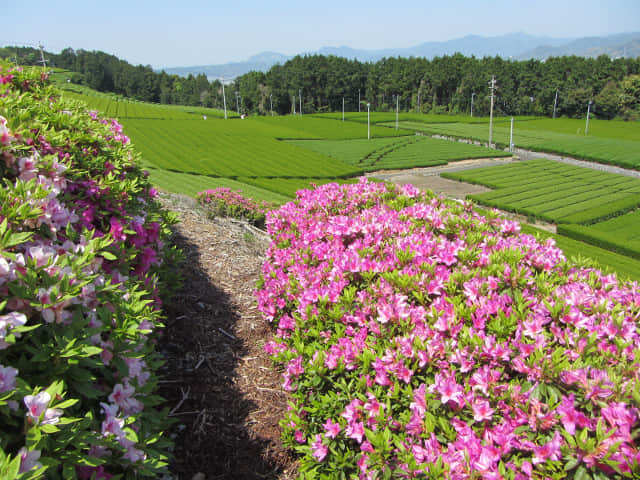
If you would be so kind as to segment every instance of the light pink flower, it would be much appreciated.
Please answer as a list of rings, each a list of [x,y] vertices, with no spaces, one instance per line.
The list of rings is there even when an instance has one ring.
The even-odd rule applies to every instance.
[[[12,367],[5,367],[0,364],[0,393],[12,390],[16,388],[16,377],[18,373],[18,370]]]
[[[63,411],[59,409],[52,409],[48,408],[51,398],[50,394],[45,391],[42,391],[35,395],[28,395],[24,397],[24,402],[27,409],[27,416],[34,422],[44,424],[54,424],[58,422],[61,415],[62,415]],[[40,419],[41,415],[43,417],[41,422]]]
[[[41,450],[29,450],[25,447],[23,447],[17,452],[20,457],[20,466],[19,473],[24,473],[34,469],[35,468],[39,468],[42,466],[38,460],[41,455]]]

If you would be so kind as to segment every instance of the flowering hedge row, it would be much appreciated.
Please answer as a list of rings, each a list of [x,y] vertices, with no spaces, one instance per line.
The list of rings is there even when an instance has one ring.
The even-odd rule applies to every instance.
[[[223,187],[219,188],[206,190],[197,194],[197,198],[199,203],[209,209],[213,215],[227,216],[237,218],[245,219],[259,227],[264,227],[265,217],[266,213],[276,207],[269,202],[252,200],[244,197],[241,191],[234,191],[229,188]]]
[[[301,471],[304,478],[560,479],[638,478],[640,474],[638,440],[640,428],[640,291],[637,284],[620,285],[615,277],[569,265],[551,239],[542,244],[530,235],[520,234],[517,222],[477,215],[470,204],[456,204],[412,188],[363,182],[357,185],[328,185],[299,192],[296,200],[267,215],[267,227],[273,239],[256,296],[261,312],[276,327],[275,339],[265,346],[283,369],[283,387],[291,393],[292,404],[284,423],[286,441],[301,454]]]
[[[121,478],[156,477],[166,469],[167,441],[160,436],[168,418],[156,409],[161,400],[153,394],[158,384],[154,371],[160,362],[152,344],[153,332],[160,324],[160,291],[164,260],[171,252],[164,242],[171,220],[153,198],[157,195],[135,163],[136,158],[119,124],[61,100],[39,69],[27,71],[0,62],[0,284],[0,478]]]

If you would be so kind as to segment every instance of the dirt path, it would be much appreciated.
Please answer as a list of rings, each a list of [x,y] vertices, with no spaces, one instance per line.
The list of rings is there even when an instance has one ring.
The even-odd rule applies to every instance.
[[[487,158],[485,159],[478,159],[464,160],[441,166],[398,170],[383,170],[370,173],[365,176],[372,177],[398,184],[412,184],[423,189],[429,189],[438,194],[443,194],[449,197],[460,199],[465,199],[467,194],[481,193],[491,190],[487,187],[446,179],[439,176],[444,172],[453,172],[476,168],[503,165],[514,162],[512,158]]]
[[[267,241],[247,229],[242,223],[226,219],[209,219],[198,208],[194,200],[171,195],[163,200],[167,208],[178,213],[180,222],[175,228],[174,242],[184,251],[185,262],[179,267],[185,282],[183,288],[167,306],[166,329],[158,347],[165,357],[160,394],[167,399],[170,414],[176,421],[169,434],[175,441],[174,460],[171,466],[174,480],[253,479],[289,480],[294,477],[295,461],[281,443],[278,422],[285,414],[286,397],[281,387],[281,377],[263,350],[264,342],[271,338],[272,333],[257,311],[253,293],[264,258]]]

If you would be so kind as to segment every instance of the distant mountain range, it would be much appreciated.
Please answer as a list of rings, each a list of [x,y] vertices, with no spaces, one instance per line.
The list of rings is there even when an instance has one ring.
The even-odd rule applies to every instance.
[[[424,57],[430,59],[437,56],[451,55],[459,52],[466,56],[474,56],[478,57],[495,56],[520,60],[533,59],[543,60],[552,56],[573,55],[587,57],[595,57],[604,54],[613,58],[622,57],[640,57],[640,32],[611,35],[603,37],[561,38],[534,36],[523,33],[516,33],[491,37],[471,35],[456,39],[439,42],[426,42],[415,47],[375,50],[355,49],[348,47],[324,47],[314,52],[300,52],[304,54],[332,55],[367,62],[374,62],[386,57]],[[250,71],[268,71],[274,64],[282,64],[294,57],[274,52],[262,52],[242,62],[234,62],[218,65],[207,65],[159,69],[168,73],[182,76],[204,74],[211,80],[218,79],[230,80]]]

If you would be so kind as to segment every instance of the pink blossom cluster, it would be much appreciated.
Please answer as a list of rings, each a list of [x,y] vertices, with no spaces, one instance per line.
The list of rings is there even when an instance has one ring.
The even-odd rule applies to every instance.
[[[251,199],[245,197],[240,190],[234,191],[226,187],[206,190],[197,194],[198,202],[206,207],[212,209],[214,214],[242,218],[263,224],[265,215],[269,211],[276,207],[272,204],[265,201],[258,201]]]
[[[286,420],[286,434],[294,448],[304,454],[303,467],[330,476],[338,470],[367,480],[388,475],[404,478],[495,479],[544,479],[591,475],[595,478],[625,478],[640,475],[638,439],[640,424],[640,290],[637,283],[622,284],[612,275],[571,267],[551,239],[544,242],[520,233],[517,222],[477,214],[471,204],[451,202],[409,186],[399,187],[362,181],[356,185],[328,185],[298,192],[296,200],[267,215],[267,227],[273,238],[256,295],[261,314],[276,327],[275,339],[264,347],[283,368],[283,386],[294,399]]]
[[[158,273],[166,254],[161,232],[167,221],[154,199],[157,193],[145,180],[119,124],[66,104],[37,78],[0,63],[0,178],[4,182],[0,194],[0,423],[5,438],[1,447],[25,445],[18,451],[3,452],[21,457],[21,472],[58,464],[51,456],[73,459],[72,448],[77,448],[78,474],[87,477],[110,478],[109,467],[121,472],[139,469],[147,458],[145,438],[138,434],[151,435],[154,427],[146,426],[155,411],[143,405],[144,398],[153,391],[153,349],[148,336],[159,324]],[[88,415],[88,430],[75,447],[67,438],[64,448],[56,444],[56,432]],[[87,455],[95,459],[90,467],[79,463]],[[31,124],[21,124],[21,117],[30,118]],[[41,456],[49,456],[46,462],[38,462]],[[47,433],[51,440],[38,440]]]

